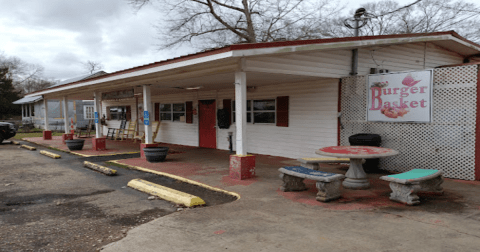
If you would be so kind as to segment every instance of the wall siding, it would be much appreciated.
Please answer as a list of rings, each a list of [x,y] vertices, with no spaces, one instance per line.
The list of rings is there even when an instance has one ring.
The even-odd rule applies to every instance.
[[[274,56],[247,58],[247,68],[262,70],[270,68],[277,71],[283,69],[288,73],[293,72],[311,74],[311,76],[322,74],[333,78],[307,82],[278,84],[267,86],[259,86],[253,91],[247,92],[247,99],[271,99],[280,96],[289,96],[289,127],[278,127],[274,125],[256,124],[247,124],[247,151],[251,153],[264,154],[294,158],[315,156],[315,149],[327,146],[337,145],[337,132],[338,86],[339,78],[350,75],[351,51],[342,49],[323,52],[296,53]],[[388,69],[390,72],[433,68],[442,65],[457,64],[463,61],[461,56],[429,43],[416,43],[418,44],[383,46],[381,47],[363,48],[359,50],[359,74],[364,75],[370,73],[370,68],[377,68]],[[193,146],[199,146],[198,127],[198,115],[194,115],[192,124],[162,121],[159,132],[155,141],[160,142]],[[189,101],[193,101],[193,108],[198,110],[198,100],[216,99],[217,108],[223,108],[223,99],[235,99],[235,94],[233,88],[207,91],[202,90],[185,92],[176,94],[152,96],[152,103],[179,103]],[[235,151],[235,123],[228,129],[217,129],[217,148],[227,150],[229,146],[228,137],[229,132],[233,132],[233,147]],[[132,119],[136,120],[135,107],[135,99],[123,101],[113,102],[103,101],[103,115],[107,106],[124,105],[132,105]],[[109,127],[118,127],[120,121],[107,121]]]
[[[358,68],[358,74],[363,75],[370,74],[370,68],[387,69],[391,72],[414,70],[429,69],[443,65],[458,64],[463,62],[462,56],[430,43],[416,43],[414,44],[408,44],[385,46],[368,47],[359,49]],[[294,53],[277,56],[257,57],[247,60],[247,66],[256,69],[276,68],[291,71],[296,71],[308,73],[320,73],[325,74],[325,76],[342,78],[349,75],[351,71],[351,63],[352,51],[343,49],[337,50],[302,53]]]
[[[247,99],[258,99],[275,98],[279,96],[289,96],[290,101],[289,108],[289,127],[278,127],[273,124],[247,124],[247,140],[248,144],[247,151],[251,153],[263,154],[295,158],[309,156],[315,156],[315,150],[321,147],[335,145],[337,141],[337,124],[338,82],[337,78],[319,81],[302,83],[283,84],[271,86],[259,86],[255,91],[247,93]],[[199,146],[198,127],[198,115],[194,115],[192,123],[162,121],[159,132],[155,141],[192,146]],[[223,99],[234,99],[234,88],[220,90],[191,92],[187,93],[152,97],[152,103],[179,103],[193,100],[193,108],[198,110],[198,100],[216,99],[217,108],[223,108]],[[229,129],[217,129],[217,148],[225,150],[229,149],[228,132],[233,132],[233,147],[235,151],[235,124],[232,124]],[[103,108],[104,114],[106,106],[125,105],[131,105],[133,109],[135,105],[128,101],[118,102],[111,102],[103,101]],[[118,127],[119,121],[107,121],[109,127]],[[132,108],[132,119],[136,117]]]

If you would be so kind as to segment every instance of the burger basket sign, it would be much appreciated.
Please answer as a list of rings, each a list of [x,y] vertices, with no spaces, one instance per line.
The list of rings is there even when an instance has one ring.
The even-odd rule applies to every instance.
[[[423,70],[425,71],[406,72],[369,75],[367,83],[367,92],[368,96],[367,105],[367,121],[398,122],[431,122],[431,117],[432,105],[433,70]]]

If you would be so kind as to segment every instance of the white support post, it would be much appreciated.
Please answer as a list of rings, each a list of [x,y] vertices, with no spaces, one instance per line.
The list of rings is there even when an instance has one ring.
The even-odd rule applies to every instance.
[[[64,124],[65,134],[68,134],[69,132],[69,128],[68,111],[68,100],[67,96],[64,96],[62,101],[64,110]]]
[[[30,102],[29,107],[29,117],[32,117],[32,105]]]
[[[24,119],[25,115],[24,106],[26,105],[24,104],[21,105],[22,113],[22,121]]]
[[[95,122],[96,134],[96,138],[101,138],[103,134],[102,133],[102,125],[100,124],[101,112],[102,111],[101,104],[101,96],[102,96],[101,92],[97,91],[95,92],[94,93],[94,112],[97,117],[95,117],[96,123]]]
[[[143,85],[143,96],[144,110],[144,114],[150,114],[149,117],[148,121],[149,121],[148,125],[144,125],[145,127],[145,143],[148,144],[153,144],[152,133],[151,118],[152,120],[151,110],[152,112],[151,98],[150,89],[151,89],[150,85]],[[144,121],[146,120],[145,115],[144,117]]]
[[[49,130],[49,126],[48,113],[48,101],[45,97],[43,101],[44,103],[44,112],[45,110],[44,117],[45,115],[44,122],[44,130],[47,131]]]
[[[246,86],[246,73],[242,71],[237,71],[235,74],[235,105],[236,115],[235,113],[236,119],[236,155],[247,155],[247,147],[246,124],[247,95]]]

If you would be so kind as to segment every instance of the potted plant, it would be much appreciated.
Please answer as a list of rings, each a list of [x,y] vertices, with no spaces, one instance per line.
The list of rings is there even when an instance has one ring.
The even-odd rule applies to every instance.
[[[159,162],[163,162],[165,160],[168,153],[169,147],[146,147],[148,148],[143,148],[144,153],[147,161],[153,163]]]
[[[85,140],[83,139],[76,139],[72,140],[65,140],[65,142],[70,151],[75,150],[82,150],[84,145]]]

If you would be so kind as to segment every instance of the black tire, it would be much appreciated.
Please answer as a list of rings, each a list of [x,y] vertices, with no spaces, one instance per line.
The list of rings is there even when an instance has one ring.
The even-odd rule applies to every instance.
[[[3,134],[0,133],[0,145],[2,143],[5,138],[3,135]]]

